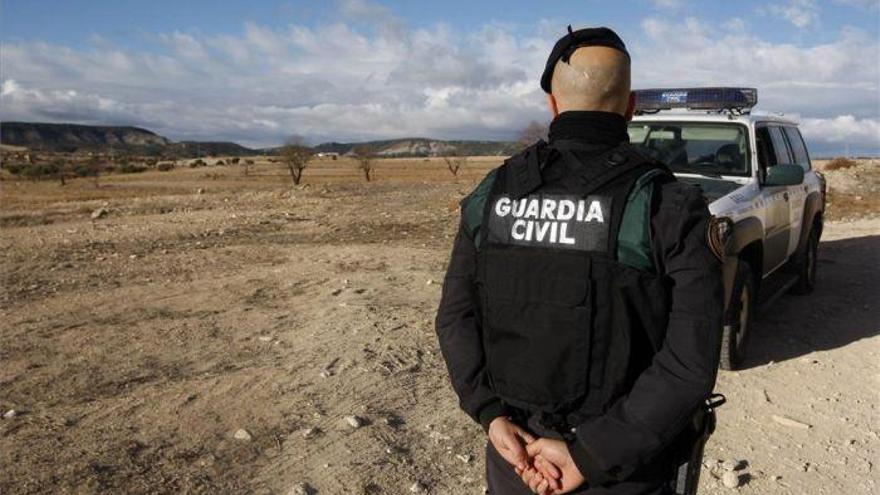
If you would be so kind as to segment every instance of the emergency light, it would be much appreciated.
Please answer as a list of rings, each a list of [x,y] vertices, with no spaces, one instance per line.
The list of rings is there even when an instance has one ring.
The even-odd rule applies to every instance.
[[[757,88],[710,87],[708,88],[672,88],[635,90],[636,104],[635,109],[637,113],[653,113],[661,110],[678,109],[729,111],[741,113],[746,113],[757,104]]]

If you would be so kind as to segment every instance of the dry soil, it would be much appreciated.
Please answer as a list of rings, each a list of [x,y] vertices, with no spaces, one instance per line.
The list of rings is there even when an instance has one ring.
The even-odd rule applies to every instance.
[[[434,336],[433,319],[461,199],[498,158],[473,158],[461,176],[454,179],[439,160],[388,160],[378,163],[374,181],[365,184],[348,160],[318,162],[305,173],[306,186],[292,187],[278,166],[261,161],[246,177],[234,166],[154,172],[75,180],[65,186],[3,179],[0,248],[0,440],[0,493],[293,493],[300,482],[320,494],[399,494],[421,489],[440,494],[482,494],[484,435],[458,410]],[[880,318],[880,218],[875,197],[880,179],[877,163],[864,163],[857,168],[827,173],[834,196],[820,254],[818,289],[810,296],[784,296],[759,320],[744,371],[720,373],[717,387],[730,401],[719,412],[719,428],[708,444],[702,483],[704,493],[783,494],[868,494],[877,491],[878,429],[877,401]],[[738,489],[726,488],[719,479],[725,468],[715,460],[736,461]]]

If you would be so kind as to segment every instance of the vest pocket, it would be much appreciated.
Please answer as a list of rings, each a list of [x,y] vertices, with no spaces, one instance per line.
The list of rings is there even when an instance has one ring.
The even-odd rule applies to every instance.
[[[497,393],[512,403],[550,412],[567,409],[586,394],[589,369],[593,311],[589,257],[574,253],[534,254],[524,250],[505,249],[503,253],[487,256],[485,267],[484,321],[488,370]]]

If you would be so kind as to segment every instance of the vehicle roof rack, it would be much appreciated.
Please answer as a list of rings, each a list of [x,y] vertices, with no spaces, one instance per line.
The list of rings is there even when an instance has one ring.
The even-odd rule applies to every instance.
[[[660,88],[635,90],[636,101],[635,110],[637,115],[656,113],[662,110],[683,109],[733,114],[737,115],[748,114],[758,102],[757,88],[711,87],[704,88]]]

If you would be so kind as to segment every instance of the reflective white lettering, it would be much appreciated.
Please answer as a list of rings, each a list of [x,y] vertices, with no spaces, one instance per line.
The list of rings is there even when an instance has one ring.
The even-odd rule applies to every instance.
[[[510,199],[506,197],[502,197],[496,202],[495,209],[496,214],[500,217],[504,217],[508,215],[511,211],[510,203]]]
[[[569,200],[560,200],[556,217],[556,219],[565,221],[569,220],[573,217],[575,210],[575,205],[573,201]]]
[[[554,220],[554,213],[557,204],[555,200],[551,199],[543,199],[540,217],[542,220],[545,219]]]
[[[517,219],[513,224],[511,232],[511,236],[517,240],[523,240],[525,235],[521,230],[518,230],[518,226],[519,227],[525,228],[526,221],[521,219]]]
[[[528,203],[524,217],[526,218],[530,218],[539,219],[539,201],[536,199],[530,199]]]
[[[589,222],[595,220],[600,223],[604,223],[604,219],[602,210],[601,205],[599,201],[592,201],[590,205],[589,210],[586,217],[584,221]]]
[[[550,227],[552,222],[540,222],[538,225],[535,240],[538,241],[543,241]]]
[[[575,244],[575,239],[567,236],[567,231],[568,223],[566,222],[561,224],[560,228],[559,237],[559,242],[563,244],[568,244],[572,245]],[[573,203],[571,208],[574,208]]]

